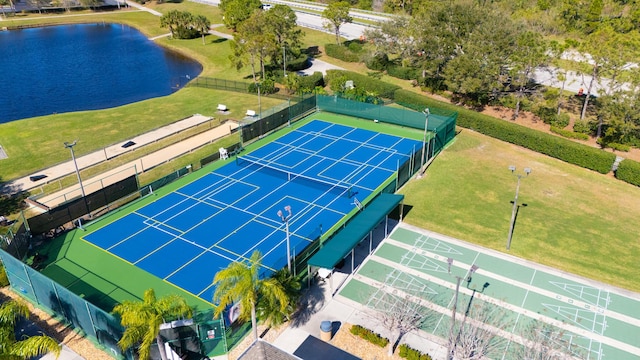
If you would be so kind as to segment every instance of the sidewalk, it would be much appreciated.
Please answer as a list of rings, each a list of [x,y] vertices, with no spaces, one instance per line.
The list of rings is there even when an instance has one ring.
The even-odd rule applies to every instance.
[[[219,126],[199,134],[127,163],[88,179],[83,179],[83,187],[86,194],[90,194],[104,187],[123,179],[136,173],[141,173],[159,165],[181,156],[214,141],[228,135],[239,126],[236,122],[228,121]],[[71,199],[82,196],[79,184],[77,184],[52,194],[48,195],[38,199],[39,202],[49,207],[54,207]]]
[[[82,156],[76,157],[78,168],[81,170],[133,150],[193,127],[212,120],[214,118],[205,116],[199,114],[195,114],[187,118],[116,144]],[[55,165],[41,171],[9,182],[3,185],[0,189],[0,193],[10,191],[15,192],[31,190],[38,187],[65,176],[76,173],[73,161],[69,161]],[[125,147],[124,145],[130,142],[134,144]],[[46,177],[38,179],[41,175]]]

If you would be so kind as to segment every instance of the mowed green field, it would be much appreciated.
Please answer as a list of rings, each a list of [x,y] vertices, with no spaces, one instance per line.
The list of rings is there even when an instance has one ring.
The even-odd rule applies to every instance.
[[[640,189],[609,176],[591,171],[464,129],[437,158],[422,179],[409,182],[400,192],[406,195],[405,204],[413,207],[406,216],[406,222],[414,225],[589,278],[634,291],[640,291],[640,283],[635,275],[640,253],[640,223],[636,220],[640,211]],[[521,181],[518,204],[526,203],[519,210],[510,251],[506,251],[506,246],[517,179],[507,168],[513,164],[518,168],[516,172],[522,174],[525,167],[531,167],[532,173]]]

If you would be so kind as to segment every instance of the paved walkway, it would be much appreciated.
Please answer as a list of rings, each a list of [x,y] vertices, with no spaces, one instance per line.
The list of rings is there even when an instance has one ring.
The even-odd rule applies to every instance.
[[[138,159],[127,163],[92,178],[83,180],[83,186],[86,194],[89,194],[134,174],[144,172],[154,167],[174,159],[230,134],[234,130],[239,126],[236,122],[228,121],[217,127],[184,140],[142,157]],[[56,193],[38,199],[39,202],[49,207],[53,207],[68,200],[81,196],[80,186],[79,184],[66,188]]]
[[[168,136],[175,134],[195,126],[212,120],[212,118],[197,114],[192,116],[160,128],[118,143],[86,155],[80,156],[76,158],[78,168],[81,170],[143,146],[157,141]],[[15,192],[31,190],[38,187],[65,176],[75,173],[75,168],[72,160],[70,160],[38,172],[9,182],[0,190],[0,192],[10,190]],[[45,175],[45,177],[39,180],[31,181],[32,177]],[[122,146],[129,141],[135,143],[127,147]]]

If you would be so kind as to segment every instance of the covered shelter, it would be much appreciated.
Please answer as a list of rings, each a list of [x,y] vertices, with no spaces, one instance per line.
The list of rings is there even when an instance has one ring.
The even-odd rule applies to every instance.
[[[404,200],[404,195],[396,194],[382,193],[371,201],[356,215],[336,234],[322,245],[319,251],[308,260],[308,273],[312,275],[312,267],[323,270],[330,279],[332,294],[334,290],[330,276],[335,266],[351,253],[351,272],[354,272],[354,250],[365,238],[369,238],[369,253],[373,252],[373,231],[383,220],[385,225],[384,234],[385,238],[389,233],[388,224],[388,215]],[[400,211],[400,220],[402,220],[402,211]]]

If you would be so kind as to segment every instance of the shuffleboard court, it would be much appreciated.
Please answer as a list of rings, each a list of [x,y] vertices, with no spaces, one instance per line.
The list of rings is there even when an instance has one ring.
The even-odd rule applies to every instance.
[[[445,338],[448,334],[457,277],[462,280],[458,295],[458,314],[462,318],[467,304],[487,303],[489,307],[501,310],[501,341],[490,357],[497,359],[513,359],[514,349],[520,346],[515,340],[523,335],[535,320],[549,324],[561,333],[569,352],[581,359],[605,359],[628,360],[640,358],[640,318],[640,295],[566,273],[469,244],[405,224],[400,224],[360,267],[357,272],[339,291],[339,295],[375,309],[381,292],[393,293],[397,291],[421,294],[422,298],[433,305],[429,319],[420,330]]]
[[[314,120],[249,153],[227,161],[225,165],[154,201],[84,236],[86,241],[152,274],[209,302],[213,295],[212,280],[216,272],[233,262],[248,259],[255,249],[263,254],[262,264],[266,275],[287,265],[286,224],[277,213],[289,206],[292,214],[288,222],[292,255],[298,254],[325,231],[357,211],[358,205],[379,189],[387,180],[396,176],[398,166],[406,161],[423,145],[418,141],[318,120]]]

